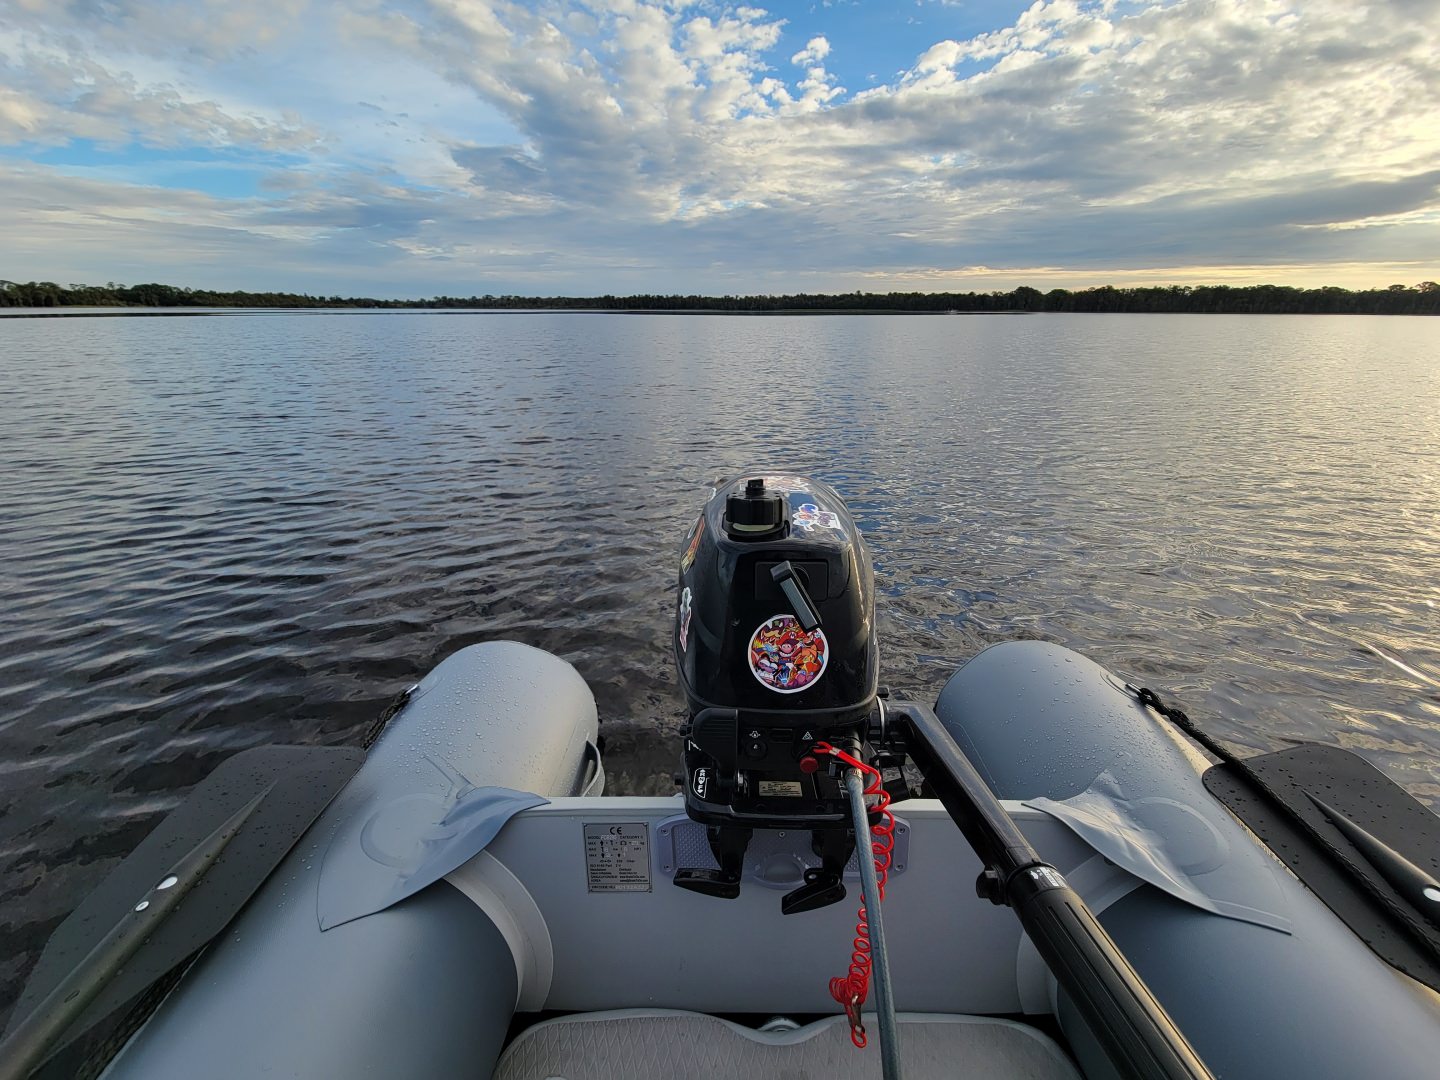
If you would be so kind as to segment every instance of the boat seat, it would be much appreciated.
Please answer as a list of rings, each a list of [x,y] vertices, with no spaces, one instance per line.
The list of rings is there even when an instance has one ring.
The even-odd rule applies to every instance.
[[[702,1013],[646,1008],[571,1015],[541,1022],[523,1031],[503,1053],[493,1076],[499,1080],[667,1080],[693,1077],[708,1080],[755,1080],[772,1076],[791,1080],[841,1080],[882,1077],[874,1016],[865,1016],[871,1046],[862,1051],[852,1046],[845,1017],[836,1015],[794,1030],[762,1032]],[[1011,1021],[964,1015],[902,1013],[898,1014],[902,1064],[906,1080],[983,1076],[987,1080],[1080,1080],[1080,1074],[1056,1043],[1036,1029]]]

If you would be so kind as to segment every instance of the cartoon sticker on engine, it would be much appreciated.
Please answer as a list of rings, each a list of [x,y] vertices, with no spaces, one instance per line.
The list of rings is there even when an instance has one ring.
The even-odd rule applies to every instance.
[[[705,520],[702,514],[696,525],[694,532],[687,548],[681,560],[680,571],[683,574],[687,572],[693,564],[705,529]]]
[[[822,511],[814,502],[807,502],[801,504],[792,515],[792,524],[807,531],[815,527],[820,527],[833,530],[838,532],[843,531],[841,523],[837,514],[827,511]]]
[[[749,648],[749,665],[756,678],[769,689],[782,694],[796,693],[811,687],[824,673],[828,659],[828,643],[821,629],[806,633],[793,615],[779,614],[762,623],[752,636]]]
[[[808,493],[812,487],[812,481],[805,478],[791,475],[764,476],[766,486],[771,489],[791,494],[802,493]]]
[[[686,651],[688,647],[688,634],[690,627],[692,612],[692,593],[690,587],[685,587],[680,596],[677,617],[679,646],[682,652]]]

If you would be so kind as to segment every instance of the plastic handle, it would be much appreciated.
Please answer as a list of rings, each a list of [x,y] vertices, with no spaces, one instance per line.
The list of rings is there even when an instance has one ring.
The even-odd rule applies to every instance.
[[[774,567],[771,572],[772,578],[780,587],[791,607],[802,629],[807,633],[812,632],[822,624],[819,615],[800,582],[795,569],[788,560]]]

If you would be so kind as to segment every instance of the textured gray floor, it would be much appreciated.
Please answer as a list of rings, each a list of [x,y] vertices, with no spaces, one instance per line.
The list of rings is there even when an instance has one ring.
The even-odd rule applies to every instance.
[[[611,1013],[582,1014],[544,1022],[524,1031],[503,1054],[494,1076],[499,1080],[670,1080],[695,1077],[710,1080],[843,1080],[882,1077],[873,1017],[866,1017],[872,1041],[864,1052],[853,1047],[843,1017],[830,1018],[789,1033],[760,1033],[699,1013],[628,1010]],[[905,1080],[973,1077],[988,1080],[1081,1080],[1078,1072],[1052,1040],[1039,1032],[1016,1024],[982,1018],[901,1013],[900,1042]]]

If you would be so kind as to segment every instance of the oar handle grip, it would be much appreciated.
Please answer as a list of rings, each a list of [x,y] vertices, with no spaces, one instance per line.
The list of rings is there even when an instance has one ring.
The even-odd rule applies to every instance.
[[[1033,944],[1115,1064],[1124,1063],[1123,1075],[1158,1080],[1214,1080],[1209,1071],[1081,898],[1052,867],[1039,864],[1012,876],[1006,895]]]

